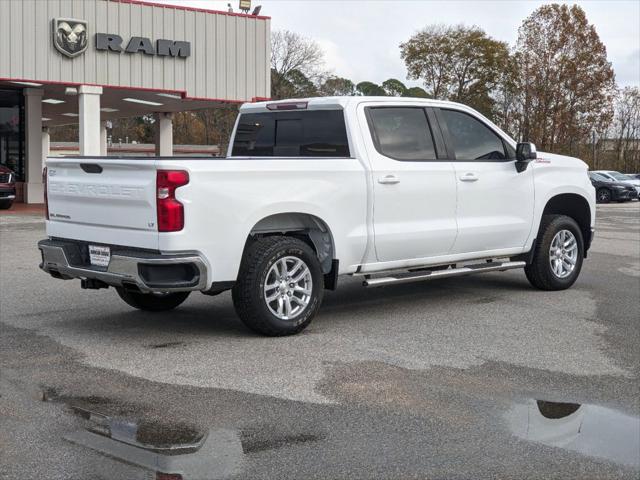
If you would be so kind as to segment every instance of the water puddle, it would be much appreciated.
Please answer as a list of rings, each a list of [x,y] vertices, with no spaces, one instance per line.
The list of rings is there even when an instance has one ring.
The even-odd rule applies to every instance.
[[[248,456],[254,454],[321,440],[324,436],[317,433],[299,432],[284,430],[280,426],[262,425],[241,430],[229,429],[203,429],[193,425],[165,420],[158,421],[140,420],[144,416],[139,406],[127,405],[108,398],[96,396],[74,397],[61,395],[55,388],[45,388],[42,393],[42,401],[65,403],[71,412],[86,420],[85,428],[66,435],[65,440],[77,445],[101,453],[94,468],[107,478],[182,480],[204,479],[208,480],[234,478],[244,472]]]
[[[640,468],[640,417],[632,416],[607,408],[595,405],[554,402],[539,400],[530,400],[524,404],[516,405],[509,413],[509,420],[514,435],[526,440],[572,451],[588,456],[605,459],[622,465]]]
[[[103,460],[100,466],[101,471],[122,472],[122,465],[135,466],[139,476],[132,472],[127,472],[128,478],[150,478],[145,473],[154,473],[156,478],[176,480],[207,479],[222,479],[235,477],[243,471],[245,462],[240,434],[236,430],[220,429],[204,431],[188,424],[135,421],[124,418],[112,417],[80,407],[70,406],[75,413],[88,420],[88,427],[65,436],[66,440],[83,447],[89,448],[102,454],[110,465],[105,465]]]

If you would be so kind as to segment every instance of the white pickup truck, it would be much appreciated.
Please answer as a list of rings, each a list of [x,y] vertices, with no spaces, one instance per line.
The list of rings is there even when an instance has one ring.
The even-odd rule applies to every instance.
[[[411,98],[335,97],[245,104],[240,110],[226,158],[127,158],[81,157],[49,158],[47,162],[47,238],[38,243],[42,254],[41,268],[57,279],[79,278],[84,289],[115,287],[120,297],[134,308],[155,311],[174,309],[194,290],[211,296],[231,289],[236,312],[249,328],[266,335],[293,335],[306,327],[319,309],[324,289],[335,289],[340,275],[360,276],[368,287],[523,267],[530,284],[544,290],[565,290],[576,281],[594,233],[595,195],[583,161],[573,158],[537,152],[531,143],[518,143],[470,107],[454,103]]]

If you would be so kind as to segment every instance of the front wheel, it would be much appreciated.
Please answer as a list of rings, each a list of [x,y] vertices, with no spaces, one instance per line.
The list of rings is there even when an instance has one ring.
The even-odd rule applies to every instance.
[[[584,253],[584,245],[582,233],[579,226],[572,218],[562,215],[545,215],[542,219],[536,244],[532,264],[525,266],[525,274],[530,283],[537,288],[544,290],[562,290],[571,287],[578,277],[582,265]]]
[[[610,190],[606,188],[600,188],[596,193],[596,198],[598,203],[608,203],[612,200],[612,195]]]
[[[0,200],[0,209],[10,209],[13,203],[13,200]]]
[[[144,293],[127,290],[121,287],[115,287],[118,294],[129,306],[142,310],[156,312],[172,310],[181,304],[186,300],[190,293],[189,291],[184,292],[162,293]]]
[[[315,252],[304,242],[295,238],[283,236],[274,236],[259,239],[248,248],[244,256],[237,281],[232,290],[233,301],[237,313],[245,325],[258,333],[269,336],[281,336],[295,334],[307,327],[315,315],[321,303],[323,294],[323,277],[320,265]]]

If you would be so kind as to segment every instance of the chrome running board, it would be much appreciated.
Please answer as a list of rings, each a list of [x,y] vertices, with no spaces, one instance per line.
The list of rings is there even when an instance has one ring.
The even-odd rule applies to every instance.
[[[470,275],[472,274],[495,271],[503,271],[513,269],[522,268],[526,266],[526,262],[522,261],[509,261],[505,262],[488,262],[484,264],[475,264],[461,267],[442,270],[433,270],[417,274],[405,273],[392,276],[373,278],[367,278],[363,281],[363,285],[369,287],[376,287],[391,284],[396,284],[450,277]]]

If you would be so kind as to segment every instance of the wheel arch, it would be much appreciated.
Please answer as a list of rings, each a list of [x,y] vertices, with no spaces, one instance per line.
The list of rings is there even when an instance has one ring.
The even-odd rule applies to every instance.
[[[246,239],[244,250],[257,238],[273,235],[283,235],[295,237],[305,242],[313,249],[317,256],[321,266],[323,274],[328,275],[332,274],[333,270],[337,273],[335,254],[335,244],[333,235],[327,223],[316,215],[300,212],[283,212],[264,217],[253,226]]]
[[[551,197],[547,202],[542,213],[542,216],[551,214],[564,215],[568,216],[574,219],[579,226],[583,237],[584,243],[585,255],[590,246],[592,234],[591,225],[592,214],[589,202],[584,196],[576,193],[562,193]],[[536,237],[539,237],[539,231],[540,225],[539,223]]]

